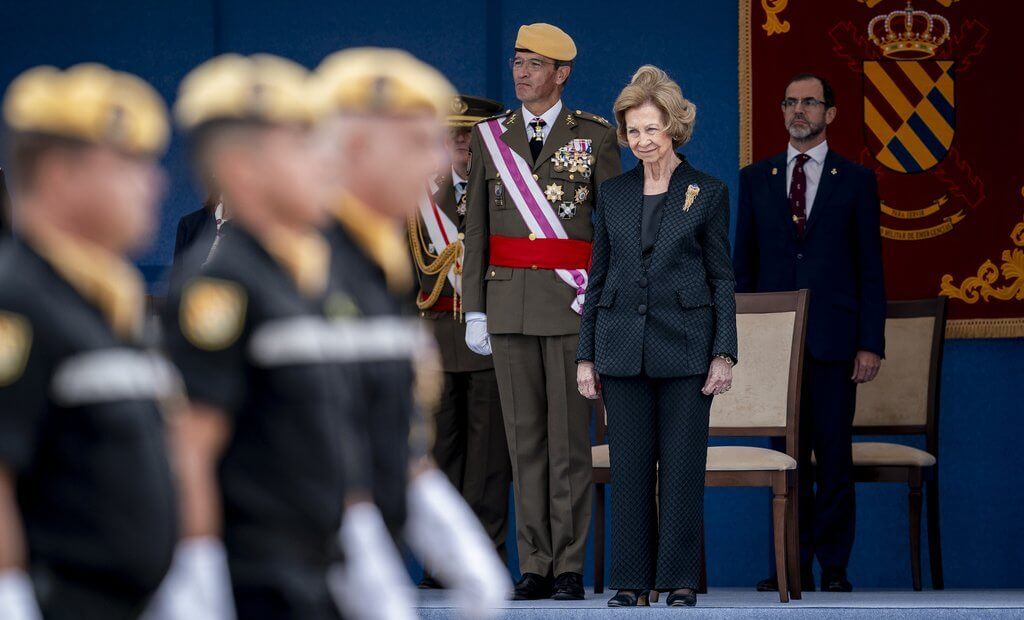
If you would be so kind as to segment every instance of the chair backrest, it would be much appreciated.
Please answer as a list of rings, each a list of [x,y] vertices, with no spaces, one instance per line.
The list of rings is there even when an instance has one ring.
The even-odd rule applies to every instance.
[[[787,451],[796,454],[796,438],[799,421],[799,407],[808,298],[808,291],[803,290],[790,292],[736,294],[739,362],[733,372],[732,390],[713,399],[709,432],[714,436],[786,436]]]
[[[890,301],[887,306],[887,317],[885,329],[886,356],[878,375],[872,382],[858,386],[854,430],[854,434],[924,434],[928,436],[929,449],[937,448],[933,443],[937,437],[940,379],[945,327],[946,297],[910,301]]]

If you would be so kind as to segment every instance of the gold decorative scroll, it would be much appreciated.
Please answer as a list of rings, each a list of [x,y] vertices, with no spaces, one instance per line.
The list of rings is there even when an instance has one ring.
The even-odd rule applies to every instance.
[[[958,286],[953,283],[953,274],[942,275],[940,294],[972,305],[980,301],[988,302],[992,299],[1005,301],[1012,300],[1024,300],[1024,245],[1024,221],[1017,223],[1009,236],[1017,248],[1004,250],[1001,255],[1002,264],[998,267],[990,260],[986,260],[978,269],[976,275],[965,278]]]
[[[943,195],[924,208],[913,210],[903,210],[895,209],[889,206],[883,201],[881,203],[881,211],[885,214],[898,219],[920,219],[935,214],[940,210],[941,206],[948,202],[948,195]]]
[[[786,33],[790,30],[790,23],[786,20],[780,20],[778,14],[785,10],[789,0],[761,0],[761,5],[766,14],[766,21],[761,27],[767,32],[767,36]]]
[[[899,230],[893,229],[883,226],[880,227],[882,237],[888,239],[899,241],[914,241],[932,238],[945,234],[951,231],[956,224],[963,220],[966,216],[960,211],[954,215],[944,218],[942,223],[926,228],[906,230]]]

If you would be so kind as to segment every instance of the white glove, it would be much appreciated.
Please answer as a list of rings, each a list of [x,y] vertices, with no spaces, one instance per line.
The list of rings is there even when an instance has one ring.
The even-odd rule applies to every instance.
[[[487,326],[487,319],[485,313],[473,312],[466,313],[466,333],[465,340],[468,347],[471,351],[480,355],[491,355],[492,351]]]
[[[40,620],[42,615],[35,597],[34,589],[26,573],[18,569],[10,569],[0,573],[0,618],[7,620]]]
[[[339,540],[345,556],[344,564],[332,567],[328,574],[328,586],[336,604],[346,617],[358,620],[411,620],[416,619],[414,587],[400,555],[389,534],[377,507],[367,501],[346,508],[339,536]]]
[[[236,616],[225,549],[219,539],[212,537],[196,537],[184,539],[178,543],[170,570],[143,616],[143,620],[233,620]]]
[[[466,618],[492,618],[512,587],[510,576],[476,516],[444,475],[438,469],[431,469],[415,477],[410,483],[407,493],[408,514],[404,532],[405,539],[428,570],[453,590],[453,597]]]

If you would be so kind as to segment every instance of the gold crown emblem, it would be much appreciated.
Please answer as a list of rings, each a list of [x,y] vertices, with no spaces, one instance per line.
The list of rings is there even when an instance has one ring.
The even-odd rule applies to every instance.
[[[913,60],[929,58],[935,55],[935,50],[949,39],[951,29],[948,20],[943,16],[914,9],[909,1],[906,8],[874,17],[868,24],[868,35],[871,41],[880,48],[884,56],[901,60]],[[937,31],[936,25],[941,26],[941,32]]]
[[[460,97],[456,96],[452,101],[449,111],[449,114],[456,115],[462,115],[466,113],[469,108],[468,104]]]

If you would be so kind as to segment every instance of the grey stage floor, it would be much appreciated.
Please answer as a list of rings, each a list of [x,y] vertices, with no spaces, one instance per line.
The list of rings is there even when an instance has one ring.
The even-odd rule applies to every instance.
[[[507,602],[497,617],[513,619],[533,619],[634,618],[665,617],[670,614],[685,614],[687,618],[772,618],[861,619],[888,618],[911,619],[1024,618],[1024,590],[875,591],[860,591],[848,594],[818,593],[805,593],[802,600],[782,605],[774,594],[756,592],[750,589],[728,588],[714,588],[707,594],[699,596],[697,608],[667,608],[664,603],[664,593],[658,603],[649,608],[611,609],[605,605],[613,592],[599,595],[588,592],[586,600],[574,602],[541,601],[531,602]],[[446,594],[440,591],[422,591],[420,595],[420,617],[430,619],[458,618]]]

